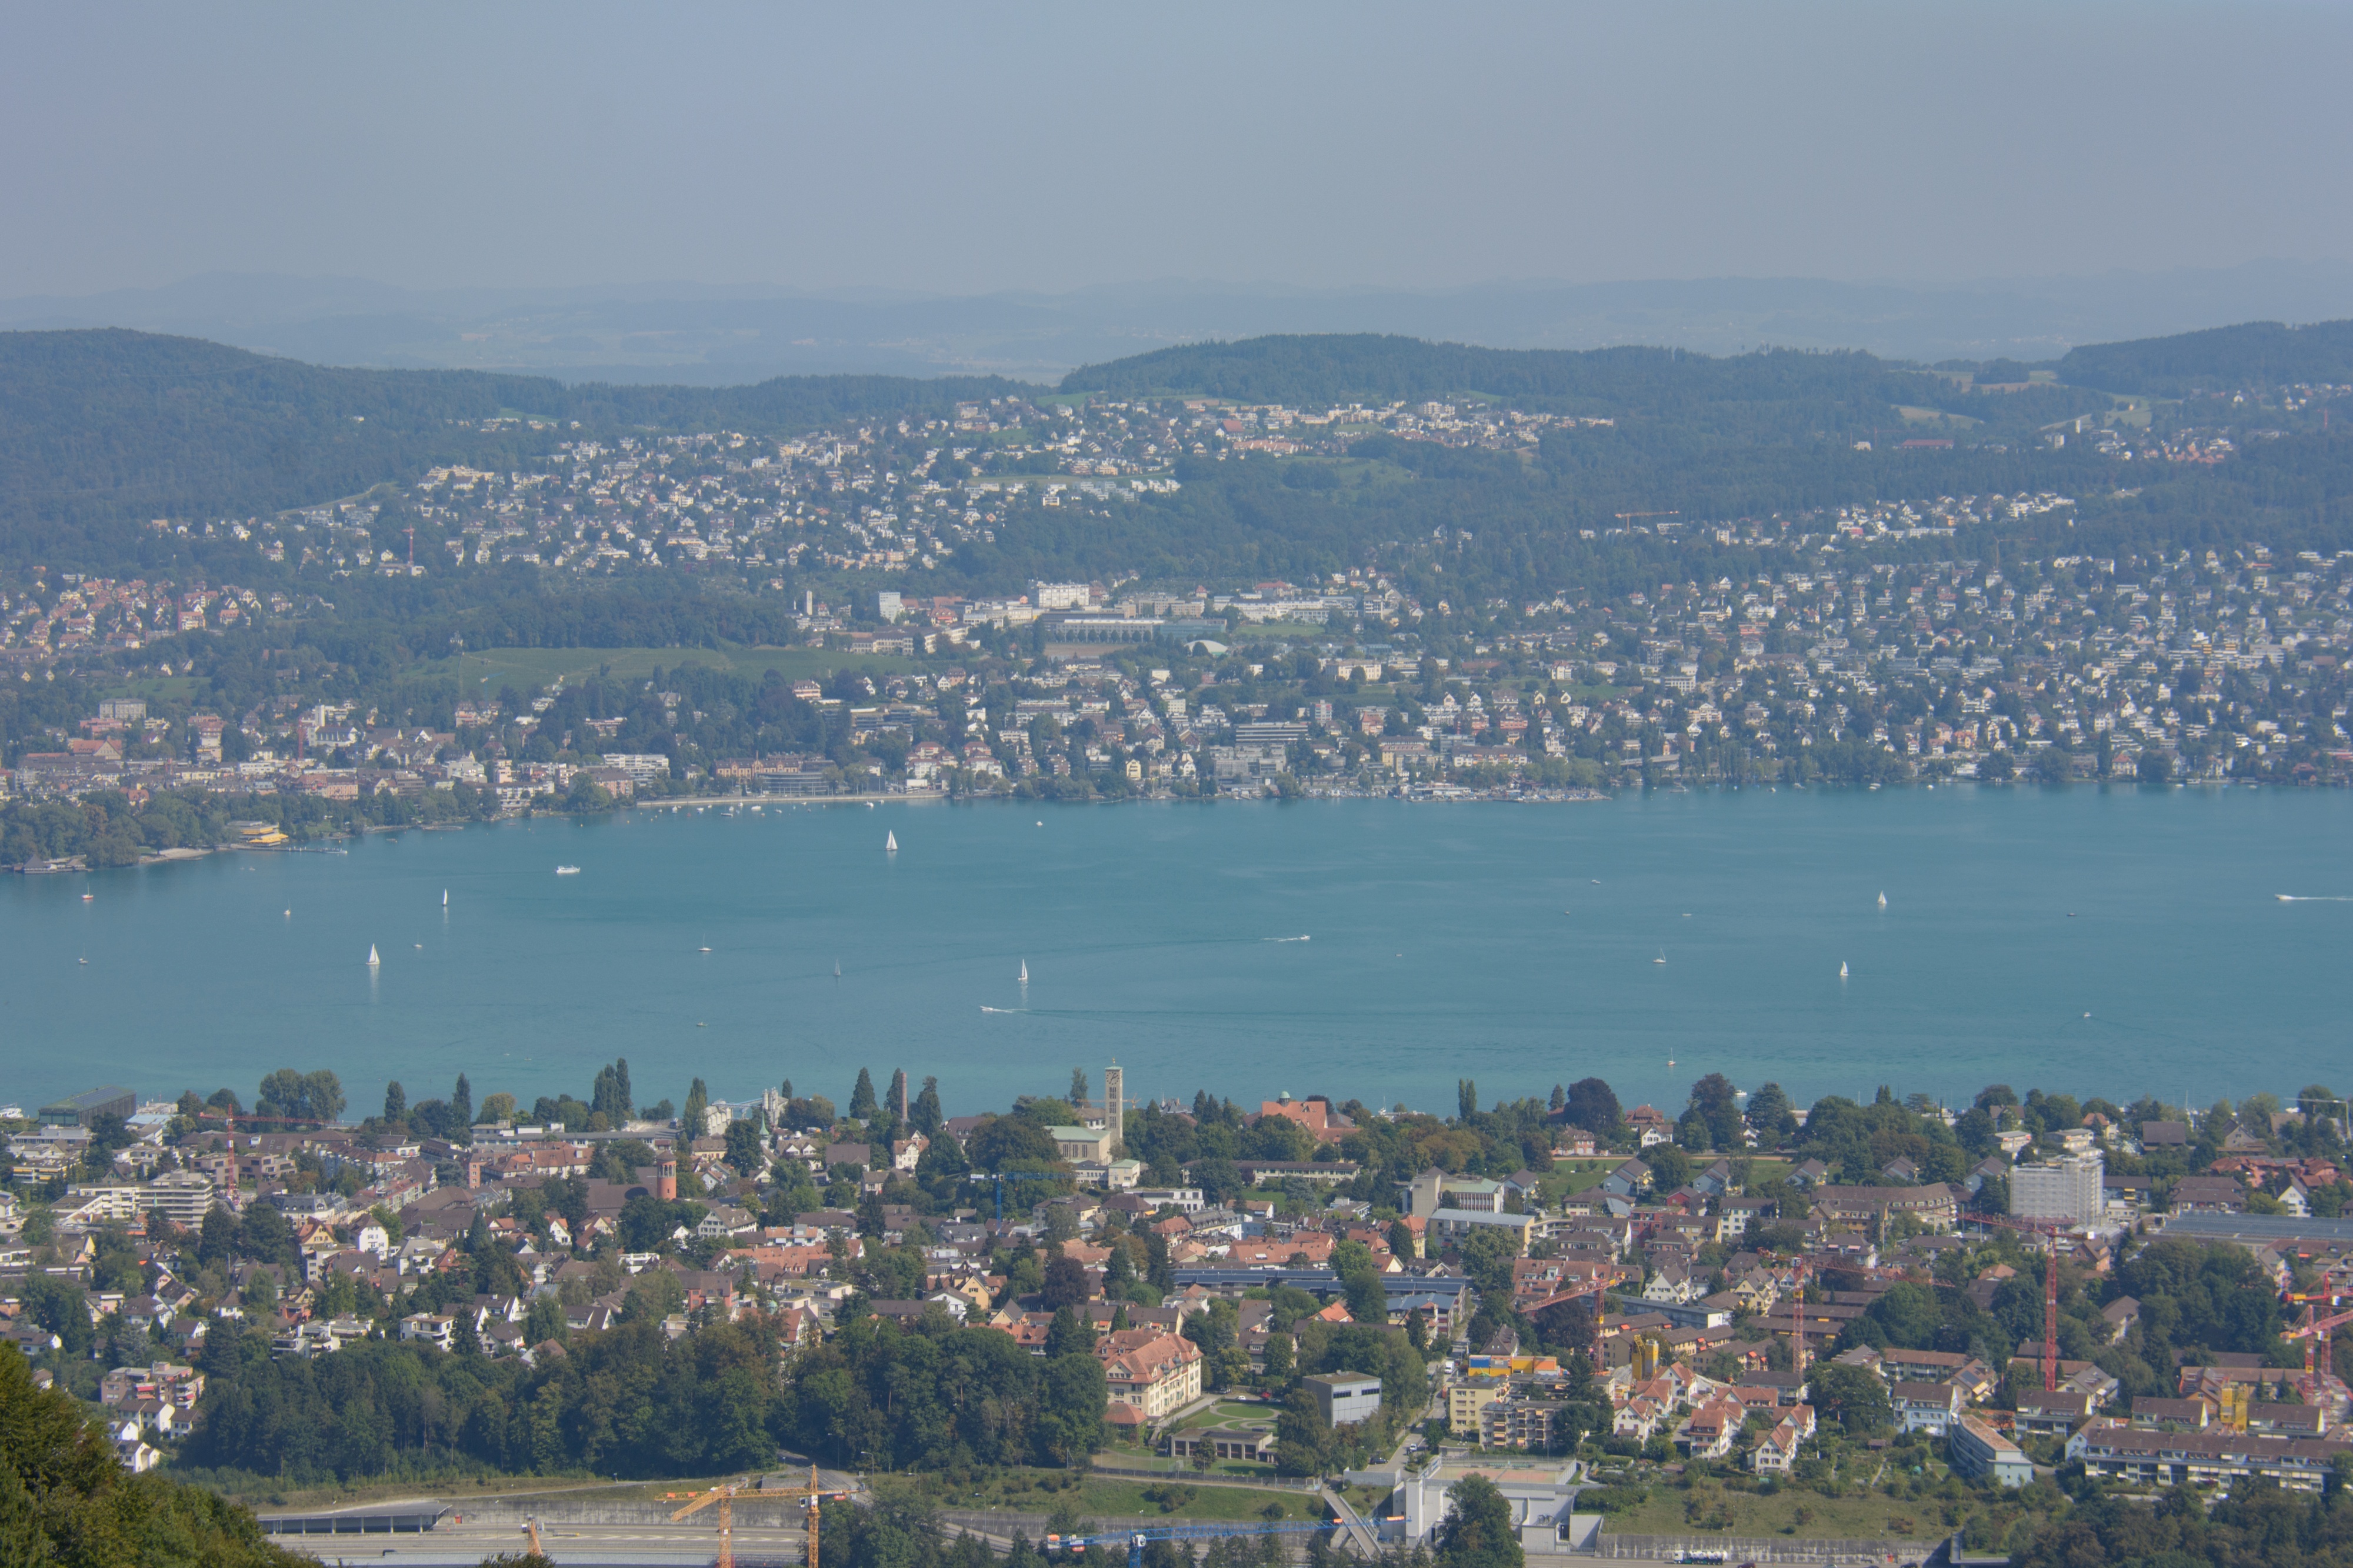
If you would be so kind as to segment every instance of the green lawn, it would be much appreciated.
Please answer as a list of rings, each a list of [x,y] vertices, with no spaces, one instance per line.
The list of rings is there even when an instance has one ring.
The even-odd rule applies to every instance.
[[[346,1486],[289,1487],[258,1479],[248,1488],[210,1486],[230,1500],[259,1510],[332,1510],[391,1500],[432,1497],[461,1503],[467,1499],[580,1493],[622,1504],[650,1502],[666,1491],[696,1489],[739,1477],[726,1476],[644,1483],[614,1483],[607,1479],[585,1476],[443,1478],[434,1481],[400,1480],[368,1481]]]
[[[788,679],[821,679],[838,668],[872,669],[879,673],[902,673],[916,668],[915,660],[897,656],[858,655],[846,650],[760,647],[727,645],[718,648],[511,648],[433,659],[412,668],[411,675],[458,678],[462,696],[484,691],[492,695],[504,684],[528,692],[563,679],[591,677],[607,668],[618,679],[644,679],[655,672],[694,664],[723,672],[758,673],[774,668]]]
[[[1259,1402],[1220,1401],[1187,1416],[1181,1424],[1181,1430],[1191,1430],[1229,1424],[1259,1425],[1271,1424],[1280,1412],[1277,1406]]]
[[[1728,1491],[1721,1492],[1734,1521],[1722,1533],[1738,1536],[1782,1534],[1839,1539],[1897,1537],[1932,1541],[1950,1532],[1942,1521],[1941,1500],[1931,1499],[1894,1500],[1873,1493],[1829,1500],[1814,1492],[1786,1489],[1772,1496]],[[1697,1529],[1685,1511],[1689,1492],[1660,1486],[1637,1510],[1609,1515],[1603,1528],[1609,1533],[1667,1535],[1693,1533]],[[1801,1523],[1797,1517],[1801,1508],[1808,1516]]]
[[[1544,1180],[1541,1188],[1544,1202],[1549,1205],[1596,1186],[1627,1157],[1614,1154],[1588,1159],[1558,1159]],[[1784,1177],[1792,1162],[1779,1157],[1758,1157],[1753,1160],[1747,1184],[1752,1187]],[[1693,1158],[1694,1171],[1704,1169],[1714,1157],[1696,1153]]]
[[[1195,1497],[1178,1507],[1168,1517],[1223,1521],[1257,1520],[1271,1504],[1281,1504],[1283,1521],[1314,1521],[1325,1517],[1322,1505],[1314,1497],[1270,1489],[1200,1485],[1193,1480],[1173,1478],[1179,1484],[1194,1488]],[[1143,1497],[1146,1486],[1156,1488],[1165,1483],[1091,1479],[1080,1488],[1081,1508],[1108,1526],[1134,1519],[1163,1517],[1160,1504]]]
[[[1544,1179],[1540,1188],[1545,1203],[1556,1204],[1564,1198],[1597,1186],[1625,1157],[1610,1155],[1588,1160],[1558,1160]]]

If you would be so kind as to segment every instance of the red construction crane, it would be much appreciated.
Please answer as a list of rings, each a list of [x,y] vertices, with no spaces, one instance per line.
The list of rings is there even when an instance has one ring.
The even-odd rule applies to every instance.
[[[2058,1379],[2057,1307],[2058,1237],[2067,1228],[2066,1221],[2024,1218],[2007,1215],[1974,1215],[1966,1216],[1969,1221],[2050,1237],[2050,1242],[2044,1274],[2044,1335],[2041,1365],[2044,1392],[2055,1392]]]
[[[1797,1263],[1794,1279],[1792,1371],[1802,1379],[1807,1368],[1804,1308],[1806,1284],[1811,1271],[1810,1265],[1801,1259]]]
[[[2342,1298],[2337,1293],[2291,1294],[2286,1299],[2306,1301],[2304,1322],[2282,1333],[2284,1339],[2303,1339],[2305,1342],[2305,1366],[2300,1389],[2304,1404],[2317,1405],[2317,1376],[2316,1363],[2316,1347],[2325,1334],[2337,1326],[2353,1321],[2353,1310],[2323,1318],[2318,1317],[2316,1302],[2326,1300],[2332,1304]]]

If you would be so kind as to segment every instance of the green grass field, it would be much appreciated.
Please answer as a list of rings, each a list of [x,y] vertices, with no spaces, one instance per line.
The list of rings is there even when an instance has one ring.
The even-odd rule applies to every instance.
[[[1626,1156],[1612,1154],[1589,1160],[1569,1159],[1556,1160],[1552,1170],[1544,1179],[1540,1190],[1546,1204],[1558,1204],[1562,1199],[1597,1186]],[[1747,1184],[1752,1187],[1784,1176],[1792,1162],[1780,1157],[1759,1157],[1753,1160]],[[1694,1157],[1694,1170],[1704,1169],[1714,1157],[1703,1155]]]
[[[1623,1156],[1609,1155],[1588,1160],[1579,1159],[1558,1160],[1544,1179],[1540,1190],[1546,1204],[1556,1204],[1564,1197],[1584,1192],[1597,1185],[1623,1160]]]
[[[1832,1539],[1888,1538],[1935,1539],[1949,1532],[1942,1522],[1941,1503],[1934,1500],[1899,1500],[1869,1494],[1831,1499],[1791,1489],[1770,1496],[1726,1491],[1720,1494],[1734,1519],[1728,1529],[1709,1532],[1742,1536],[1793,1535]],[[1700,1533],[1685,1511],[1690,1494],[1672,1488],[1658,1488],[1638,1510],[1609,1515],[1603,1531],[1612,1534],[1668,1535]]]
[[[410,669],[413,676],[457,678],[462,695],[494,694],[504,684],[527,692],[563,680],[588,678],[607,669],[614,678],[635,681],[649,678],[658,668],[665,671],[693,664],[720,672],[758,674],[773,668],[787,679],[821,679],[838,668],[872,669],[878,673],[902,673],[915,668],[915,660],[895,656],[856,655],[845,650],[763,647],[724,645],[718,648],[516,648],[475,652],[427,661]]]
[[[206,684],[192,677],[149,677],[109,684],[100,687],[98,695],[101,698],[138,698],[152,701],[188,702],[194,700],[200,687]]]
[[[1221,1400],[1189,1415],[1180,1424],[1183,1429],[1189,1430],[1229,1424],[1271,1424],[1280,1413],[1278,1407],[1266,1403]]]
[[[1281,1504],[1283,1521],[1313,1521],[1324,1518],[1323,1507],[1314,1498],[1271,1489],[1201,1485],[1187,1478],[1171,1478],[1178,1483],[1194,1489],[1195,1497],[1174,1510],[1167,1517],[1220,1521],[1259,1520],[1270,1505]],[[1091,1516],[1107,1524],[1123,1520],[1163,1517],[1160,1503],[1144,1498],[1145,1486],[1157,1487],[1163,1483],[1091,1479],[1080,1488],[1081,1507]]]

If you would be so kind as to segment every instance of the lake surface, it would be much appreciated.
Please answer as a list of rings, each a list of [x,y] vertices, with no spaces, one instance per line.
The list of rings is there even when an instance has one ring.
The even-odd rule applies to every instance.
[[[598,1065],[625,1054],[640,1100],[681,1099],[698,1073],[716,1098],[745,1099],[783,1079],[845,1104],[858,1068],[936,1075],[951,1114],[1005,1105],[1016,1092],[1063,1093],[1072,1066],[1125,1065],[1129,1096],[1325,1094],[1451,1113],[1457,1078],[1473,1076],[1486,1102],[1598,1073],[1624,1099],[1679,1110],[1694,1079],[1721,1070],[1745,1089],[1775,1079],[1799,1100],[1892,1087],[1963,1099],[1989,1082],[2179,1102],[2353,1080],[2343,1005],[2353,901],[2353,798],[2341,792],[1945,788],[1857,793],[1662,794],[1587,805],[1278,804],[812,807],[522,823],[370,838],[343,854],[245,853],[90,877],[0,878],[7,1004],[0,1023],[0,1096],[29,1106],[105,1081],[150,1098],[230,1085],[246,1100],[270,1068],[333,1068],[360,1115],[396,1077],[417,1100],[470,1073],[474,1093],[586,1093]]]

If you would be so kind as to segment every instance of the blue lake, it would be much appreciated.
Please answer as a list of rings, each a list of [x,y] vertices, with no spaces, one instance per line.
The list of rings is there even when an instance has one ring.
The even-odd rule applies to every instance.
[[[358,1115],[397,1077],[420,1100],[469,1072],[475,1093],[586,1093],[597,1065],[624,1054],[641,1100],[682,1099],[691,1075],[729,1099],[782,1081],[844,1101],[859,1067],[936,1075],[952,1114],[1065,1089],[1071,1067],[1123,1062],[1131,1095],[1325,1093],[1449,1112],[1464,1075],[1489,1102],[1598,1073],[1625,1099],[1679,1110],[1693,1079],[1721,1070],[1744,1089],[1776,1079],[1799,1099],[1892,1087],[1965,1098],[1990,1081],[2179,1102],[2348,1080],[2344,962],[2353,930],[2353,797],[2337,793],[1946,788],[1866,793],[1672,794],[1569,806],[1371,802],[1104,807],[890,805],[543,821],[372,838],[342,854],[244,853],[94,877],[0,878],[8,1003],[0,1022],[0,1096],[31,1104],[110,1080],[153,1097],[228,1085],[247,1099],[270,1068],[335,1069]]]

